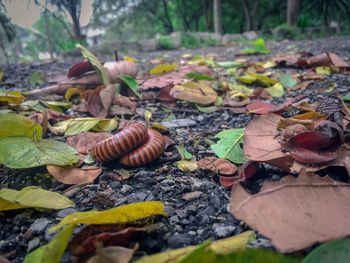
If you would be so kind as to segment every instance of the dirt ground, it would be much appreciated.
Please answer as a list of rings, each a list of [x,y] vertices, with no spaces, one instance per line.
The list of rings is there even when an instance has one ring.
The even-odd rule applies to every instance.
[[[11,255],[12,262],[21,262],[28,251],[45,244],[53,237],[46,230],[65,216],[76,211],[101,210],[124,204],[148,200],[164,201],[169,217],[160,219],[162,226],[152,234],[143,236],[138,240],[140,247],[136,257],[169,249],[198,244],[208,239],[218,239],[238,234],[250,228],[236,219],[228,212],[230,191],[219,184],[218,179],[214,174],[200,170],[188,174],[177,169],[174,162],[180,158],[174,146],[167,150],[169,158],[164,156],[150,166],[131,169],[133,176],[123,181],[116,181],[108,174],[119,165],[104,166],[102,174],[91,184],[83,186],[70,193],[70,197],[78,207],[54,211],[38,211],[31,209],[0,212],[0,254]],[[153,120],[159,123],[174,113],[176,119],[183,119],[182,126],[169,129],[169,136],[178,143],[182,143],[198,159],[214,155],[203,138],[214,140],[214,135],[227,128],[244,128],[254,116],[250,114],[234,114],[229,109],[220,108],[215,113],[200,113],[192,104],[185,102],[178,102],[171,105],[154,101],[138,101],[138,114],[135,119],[143,122],[143,110],[148,109],[154,110]],[[251,61],[262,61],[277,54],[294,53],[298,51],[305,51],[317,54],[325,50],[335,52],[346,61],[350,63],[350,36],[314,40],[269,42],[267,46],[273,52],[268,55],[245,56]],[[34,88],[30,83],[29,78],[33,72],[42,72],[48,81],[56,74],[65,73],[71,64],[79,59],[72,58],[68,61],[41,62],[17,65],[0,65],[0,69],[4,72],[5,78],[0,84],[1,89],[12,90],[29,90]],[[15,170],[0,166],[0,187],[19,189],[31,185],[41,186],[46,189],[64,193],[69,187],[56,181],[47,173],[46,168]],[[238,59],[235,55],[241,46],[212,47],[192,50],[183,50],[132,54],[139,60],[142,72],[151,68],[150,59],[166,55],[166,61],[180,61],[182,54],[190,53],[194,55],[214,54],[221,60]],[[323,100],[324,90],[336,83],[336,90],[343,95],[350,95],[350,75],[332,74],[324,80],[313,83],[307,90],[286,93],[283,98],[273,99],[274,103],[280,104],[288,97],[294,97],[301,94],[307,95],[311,102]],[[262,173],[252,181],[245,182],[246,188],[254,192],[266,180],[278,180],[287,174],[266,165]],[[267,247],[273,249],[270,241],[259,234],[257,240],[249,245],[252,247]],[[63,262],[69,262],[71,256],[66,252]],[[285,68],[284,72],[295,72],[299,69]],[[105,61],[114,59],[103,57]],[[46,86],[47,82],[40,86]]]

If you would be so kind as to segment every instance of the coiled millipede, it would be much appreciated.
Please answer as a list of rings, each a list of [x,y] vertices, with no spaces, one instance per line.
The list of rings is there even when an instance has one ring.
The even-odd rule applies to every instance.
[[[148,129],[142,124],[136,123],[128,126],[120,132],[109,138],[100,142],[93,147],[90,152],[92,156],[96,161],[104,163],[120,158],[120,163],[124,165],[133,167],[140,166],[150,163],[158,158],[163,152],[165,148],[165,140],[162,134],[152,129]]]

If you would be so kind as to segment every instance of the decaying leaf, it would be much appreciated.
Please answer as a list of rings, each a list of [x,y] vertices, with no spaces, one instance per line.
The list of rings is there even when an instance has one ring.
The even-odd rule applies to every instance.
[[[48,262],[48,258],[51,263],[60,263],[65,250],[68,244],[70,238],[73,232],[74,226],[68,226],[63,229],[46,245],[42,246],[28,254],[24,260],[24,263],[43,263]]]
[[[178,85],[172,88],[170,92],[170,95],[178,99],[197,103],[201,104],[206,105],[213,103],[214,103],[217,97],[217,94],[213,88],[212,88],[208,85],[202,82],[188,82],[181,85]]]
[[[41,166],[51,164],[63,166],[66,165],[73,165],[79,161],[79,157],[75,149],[68,145],[62,142],[49,139],[43,139],[37,143],[26,137],[8,137],[0,140],[0,163],[11,168],[28,168]]]
[[[126,263],[130,262],[134,254],[137,249],[137,246],[132,249],[118,246],[109,246],[111,247],[102,248],[98,250],[97,251],[97,255],[94,256],[90,258],[87,262],[88,263]]]
[[[205,170],[209,170],[213,172],[217,173],[221,175],[232,175],[236,173],[238,169],[236,165],[225,159],[219,159],[215,157],[207,157],[203,159],[202,159],[197,162],[199,168]]]
[[[223,131],[217,134],[215,137],[220,139],[217,143],[210,146],[213,151],[219,158],[223,158],[239,164],[245,162],[245,159],[243,151],[241,145],[243,143],[244,133],[244,129],[242,128],[238,128],[236,129],[232,129]]]
[[[102,211],[77,212],[69,215],[62,219],[62,221],[50,229],[51,232],[55,231],[65,225],[88,224],[106,224],[125,223],[132,222],[149,217],[155,215],[161,215],[165,216],[167,215],[164,210],[164,204],[160,202],[154,201],[148,201],[142,202],[134,203]]]
[[[348,200],[350,197],[350,184],[336,182],[332,179],[328,177],[322,178],[314,174],[301,173],[297,178],[290,176],[285,177],[277,182],[268,182],[264,184],[260,192],[254,195],[249,194],[239,185],[233,186],[230,205],[230,211],[237,219],[242,220],[265,236],[271,239],[273,243],[280,252],[292,252],[306,248],[316,243],[345,237],[350,235],[350,222],[348,218],[350,211],[348,204]]]
[[[66,143],[76,149],[80,154],[84,154],[84,155],[88,154],[90,150],[93,146],[99,142],[104,140],[112,136],[113,135],[107,132],[97,132],[99,133],[93,132],[82,132],[80,134],[68,137]]]
[[[114,84],[110,84],[105,86],[101,86],[95,89],[90,95],[87,102],[87,108],[91,115],[95,117],[105,118],[108,115],[110,107],[111,106],[114,99],[114,97],[117,91],[117,89]]]
[[[49,191],[33,186],[28,186],[19,191],[15,190],[9,189],[4,188],[0,190],[0,211],[2,211],[32,207],[35,208],[58,209],[62,209],[76,206],[73,202],[66,197],[54,192]]]
[[[47,168],[48,172],[58,181],[65,184],[85,184],[83,183],[93,182],[101,173],[102,172],[102,168],[94,166],[80,168],[74,167],[63,167],[55,165],[48,165]]]
[[[270,103],[259,101],[254,101],[250,103],[246,106],[246,107],[249,112],[250,113],[261,114],[261,115],[277,111],[279,108],[275,105]]]

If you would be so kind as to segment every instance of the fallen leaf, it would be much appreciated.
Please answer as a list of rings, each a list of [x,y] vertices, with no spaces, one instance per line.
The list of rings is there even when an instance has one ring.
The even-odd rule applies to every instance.
[[[212,113],[218,110],[218,107],[216,106],[202,107],[197,104],[196,103],[196,107],[200,112],[207,113],[207,114]]]
[[[238,164],[243,163],[246,161],[242,148],[241,144],[243,143],[244,133],[244,128],[238,128],[236,129],[231,129],[220,132],[215,137],[220,139],[217,143],[210,146],[214,153],[220,158],[228,159],[233,162]]]
[[[245,248],[248,242],[255,240],[255,235],[253,231],[247,231],[238,235],[227,238],[215,241],[209,244],[209,248],[217,254],[228,254]],[[134,262],[137,263],[155,263],[153,262],[162,263],[170,263],[181,262],[181,258],[182,259],[200,246],[189,246],[177,249],[155,254],[149,256],[145,256]]]
[[[219,67],[226,68],[228,68],[239,67],[243,65],[243,63],[239,61],[215,61],[215,65]]]
[[[95,69],[93,65],[87,60],[86,59],[84,60],[71,66],[67,74],[67,78],[72,78],[77,77],[91,71],[94,71]],[[93,58],[96,59],[98,58]]]
[[[109,246],[111,247],[102,248],[97,251],[97,255],[94,256],[87,260],[87,263],[127,263],[131,261],[135,252],[136,248],[132,249],[118,246]]]
[[[300,173],[299,177],[288,176],[283,178],[277,182],[268,182],[264,184],[260,192],[254,195],[249,194],[239,185],[234,186],[231,194],[230,211],[238,220],[242,220],[254,229],[258,231],[263,235],[271,239],[275,247],[280,251],[284,253],[296,251],[309,247],[316,243],[344,237],[350,235],[350,224],[348,218],[350,212],[347,201],[350,197],[350,184],[336,182],[332,179],[328,177],[322,178],[317,175],[313,174]],[[329,224],[329,222],[338,222],[335,224]]]
[[[342,263],[340,262],[345,262],[349,259],[350,255],[350,249],[349,251],[350,243],[350,239],[348,238],[349,239],[340,240],[336,240],[325,243],[313,250],[304,258],[303,263],[320,263],[337,262]]]
[[[107,139],[113,135],[107,132],[97,132],[99,133],[91,132],[83,132],[81,133],[73,136],[67,137],[66,143],[74,148],[80,153],[85,155],[88,154],[92,147],[96,144],[106,139]]]
[[[140,99],[142,99],[142,94],[139,92],[140,88],[137,82],[134,77],[126,75],[122,75],[118,77],[120,78],[132,92]]]
[[[50,260],[50,263],[60,263],[65,250],[68,244],[70,238],[73,232],[74,226],[68,226],[63,229],[47,244],[38,248],[27,255],[22,263],[44,263]]]
[[[49,229],[50,233],[59,229],[64,225],[89,224],[108,224],[125,223],[132,222],[155,215],[161,215],[165,216],[167,215],[164,210],[164,204],[160,202],[154,201],[148,201],[144,202],[139,202],[117,207],[102,211],[77,212],[69,215],[62,219],[61,222]]]
[[[55,165],[48,165],[47,168],[48,172],[58,181],[65,184],[82,184],[92,182],[101,174],[102,170],[102,168],[94,166],[86,167],[82,168],[70,167],[63,167]]]
[[[54,111],[62,113],[73,106],[72,105],[70,102],[60,101],[45,101],[44,104],[46,104],[48,108]]]
[[[288,89],[293,87],[298,83],[295,79],[294,80],[290,74],[285,74],[283,75],[279,78],[280,82],[283,86],[284,88]]]
[[[313,56],[307,60],[307,64],[308,63],[310,67],[325,66],[332,66],[338,68],[349,68],[350,66],[349,64],[342,59],[336,54],[331,52],[326,51],[318,55]]]
[[[176,165],[178,169],[184,172],[192,172],[197,170],[198,169],[197,162],[194,160],[183,160],[176,162]]]
[[[150,70],[150,74],[153,75],[165,73],[172,71],[173,71],[177,68],[177,64],[161,64],[157,65]]]
[[[213,103],[214,103],[217,97],[217,94],[213,88],[212,88],[208,85],[201,82],[188,82],[181,85],[178,85],[172,88],[170,92],[170,95],[178,99],[197,103],[201,104],[206,105]]]
[[[245,55],[262,54],[266,54],[270,53],[270,50],[267,48],[266,47],[265,42],[263,38],[259,38],[252,42],[252,46],[251,48],[247,48],[243,49],[239,52],[239,55]]]
[[[41,126],[30,119],[21,115],[13,113],[7,113],[0,116],[0,138],[11,137],[27,137],[34,140],[41,141],[43,132]]]
[[[0,140],[0,163],[11,168],[29,168],[41,166],[49,164],[53,164],[62,166],[67,165],[72,165],[79,161],[79,157],[75,149],[68,145],[62,142],[49,139],[43,139],[37,143],[26,137],[8,137]]]
[[[95,117],[99,117],[104,118],[108,115],[110,107],[111,106],[114,99],[114,97],[117,91],[116,87],[112,84],[110,84],[105,86],[101,86],[95,89],[90,95],[87,101],[87,108],[91,115]]]
[[[64,196],[54,192],[49,191],[33,186],[29,186],[20,190],[20,191],[9,189],[4,188],[0,190],[0,211],[3,211],[16,209],[29,208],[33,207],[34,208],[57,209],[62,209],[76,206],[73,202]]]
[[[266,91],[273,97],[282,97],[284,94],[284,89],[281,83],[277,83],[272,86],[267,88],[266,87]]]
[[[279,110],[279,109],[280,108],[275,105],[270,103],[259,101],[254,101],[252,102],[246,106],[246,107],[249,112],[250,113],[261,114],[261,115],[265,114]]]
[[[9,104],[14,104],[18,105],[22,103],[23,102],[25,98],[22,94],[21,92],[11,91],[13,92],[8,92],[0,90],[0,102],[5,102]]]
[[[178,152],[183,160],[191,160],[193,156],[190,152],[187,151],[183,144],[181,144],[176,147],[176,148]]]
[[[78,95],[80,96],[82,90],[80,88],[74,87],[70,87],[72,88],[68,88],[64,96],[65,100],[67,101],[71,101],[73,97],[74,97]]]
[[[247,159],[252,161],[263,162],[276,166],[284,170],[288,170],[292,166],[293,160],[290,156],[282,151],[281,146],[276,138],[278,135],[278,131],[276,128],[279,121],[284,118],[274,114],[265,114],[267,115],[260,116],[252,120],[248,125],[245,130],[245,136],[243,150],[244,148],[244,153]]]
[[[220,184],[225,187],[227,188],[231,188],[232,186],[244,181],[250,178],[256,174],[259,168],[258,163],[256,162],[249,161],[239,167],[238,172],[238,173],[230,175],[220,175],[219,180]]]
[[[225,159],[219,159],[215,157],[207,157],[202,159],[197,162],[199,168],[205,170],[209,170],[216,173],[223,175],[232,175],[236,173],[238,169],[236,165]]]
[[[204,74],[199,73],[195,71],[193,71],[188,73],[187,72],[186,77],[194,80],[202,80],[213,81],[216,79],[212,77],[212,76]]]

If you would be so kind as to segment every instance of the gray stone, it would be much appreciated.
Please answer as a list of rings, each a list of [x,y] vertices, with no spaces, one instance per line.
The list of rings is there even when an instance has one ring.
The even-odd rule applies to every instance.
[[[254,31],[246,31],[248,32],[244,32],[243,35],[246,39],[251,40],[255,40],[259,37],[257,33]]]
[[[27,252],[28,252],[38,247],[40,243],[40,239],[37,237],[34,238],[30,241],[28,243]]]
[[[214,33],[210,32],[195,32],[197,33],[192,33],[190,34],[198,38],[203,41],[209,41],[213,40],[219,43],[221,42],[221,35],[219,34]]]
[[[169,221],[171,225],[176,225],[174,224],[179,223],[179,217],[176,215],[172,216],[171,216],[169,220]]]
[[[222,224],[215,223],[212,227],[214,234],[216,237],[221,238],[226,237],[232,235],[235,231],[236,227],[234,226],[229,226]]]
[[[130,185],[124,184],[126,185],[123,185],[120,191],[122,194],[123,192],[123,194],[133,190],[133,189]]]
[[[190,192],[183,195],[182,198],[183,199],[187,201],[190,201],[195,199],[201,196],[202,195],[204,195],[204,193],[200,191],[193,191],[195,192]]]
[[[241,34],[226,34],[224,35],[223,35],[221,40],[222,42],[222,44],[226,45],[236,41],[239,41],[244,39],[244,36]]]
[[[38,233],[42,233],[45,229],[51,222],[51,221],[46,218],[38,218],[40,219],[36,219],[30,227],[29,229],[33,232]]]
[[[141,49],[141,51],[146,52],[152,51],[156,51],[158,48],[158,43],[157,39],[153,38],[155,39],[146,39],[138,41],[138,43]]]
[[[270,240],[263,238],[259,238],[251,242],[246,246],[249,248],[272,248],[273,246]]]
[[[189,127],[194,126],[198,123],[197,122],[191,119],[174,119],[176,120],[168,121],[163,121],[161,124],[169,128],[176,128]]]
[[[191,235],[187,234],[179,234],[177,233],[169,237],[168,241],[169,245],[173,248],[176,248],[181,247],[185,245],[190,245],[192,241],[193,237]]]
[[[174,32],[170,34],[169,37],[172,41],[172,42],[176,48],[180,48],[181,46],[181,32]]]

